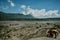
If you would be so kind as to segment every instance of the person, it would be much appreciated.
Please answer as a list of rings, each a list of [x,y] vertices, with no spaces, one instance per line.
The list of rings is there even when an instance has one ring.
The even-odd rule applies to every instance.
[[[49,37],[56,38],[58,34],[58,29],[57,31],[54,27],[54,29],[48,29],[47,32],[47,36]]]

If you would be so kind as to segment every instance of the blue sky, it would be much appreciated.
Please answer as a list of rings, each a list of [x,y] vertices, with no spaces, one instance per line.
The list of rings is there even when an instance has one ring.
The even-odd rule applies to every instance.
[[[57,10],[56,9],[59,10],[60,10],[60,0],[11,0],[14,4],[16,6],[12,7],[11,4],[7,1],[9,0],[0,0],[0,11],[9,12],[18,12],[19,14],[20,10],[21,10],[20,7],[22,5],[31,6],[31,8],[42,9],[51,10],[55,10],[53,9]],[[4,7],[7,9],[2,8]],[[7,8],[8,7],[10,8]],[[3,6],[3,7],[2,7],[2,6]],[[18,11],[18,10],[19,10],[19,11]]]
[[[55,12],[55,15],[56,15],[56,13],[58,14],[60,14],[60,0],[0,0],[0,11],[7,12],[7,13],[21,13],[24,10],[21,8],[22,5],[24,5],[25,7],[28,7],[24,9],[25,10],[25,12],[28,10],[28,8],[32,9],[33,11],[36,11],[35,13],[39,11],[36,11],[36,10],[40,10],[40,11],[43,10],[42,13],[43,11],[47,11],[47,13],[45,12],[46,14],[49,13],[50,11],[53,13]],[[52,12],[51,10],[54,10],[54,12]],[[58,10],[58,13],[56,12],[55,11]],[[36,16],[36,15],[32,14],[33,16]],[[29,8],[28,6],[30,6]],[[32,11],[31,13],[33,13]],[[39,16],[41,16],[40,14]],[[28,14],[30,14],[28,13]],[[27,9],[27,10],[26,9]],[[29,12],[30,12],[30,11]],[[23,14],[24,14],[24,13]],[[51,13],[50,13],[51,14]],[[37,15],[38,16],[38,15]]]

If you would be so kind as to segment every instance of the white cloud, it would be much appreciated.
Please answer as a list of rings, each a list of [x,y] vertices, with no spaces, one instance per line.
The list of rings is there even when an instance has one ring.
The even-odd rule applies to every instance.
[[[6,7],[2,7],[2,9],[8,9],[9,7],[7,5]]]
[[[8,0],[8,1],[11,5],[13,8],[15,5],[12,0]]]
[[[0,6],[0,8],[4,9],[8,9],[10,7],[8,6]]]
[[[10,7],[3,4],[5,3],[1,2],[0,4],[1,4],[0,8],[3,9],[8,9]]]
[[[58,10],[50,10],[48,11],[47,11],[45,15],[50,17],[57,16],[58,16]]]
[[[37,9],[34,9],[29,6],[23,5],[21,6],[22,10],[23,8],[22,13],[25,15],[31,14],[33,17],[38,18],[43,18],[56,17],[60,17],[60,13],[59,15],[58,12],[60,10],[50,10],[46,11],[46,9],[39,9],[41,10]]]
[[[21,5],[21,8],[25,9],[27,7],[25,5]]]

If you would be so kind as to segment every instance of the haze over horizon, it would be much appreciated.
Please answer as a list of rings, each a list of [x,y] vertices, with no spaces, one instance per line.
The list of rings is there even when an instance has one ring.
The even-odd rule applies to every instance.
[[[0,11],[8,13],[21,13],[25,15],[31,14],[33,17],[38,18],[48,18],[52,17],[50,18],[55,17],[60,17],[60,0],[0,0]]]

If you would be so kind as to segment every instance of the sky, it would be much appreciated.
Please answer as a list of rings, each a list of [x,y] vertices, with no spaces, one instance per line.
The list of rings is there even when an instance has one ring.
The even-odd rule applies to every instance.
[[[8,13],[21,13],[25,15],[31,14],[33,17],[39,18],[52,17],[60,17],[60,0],[0,0],[0,11]]]

